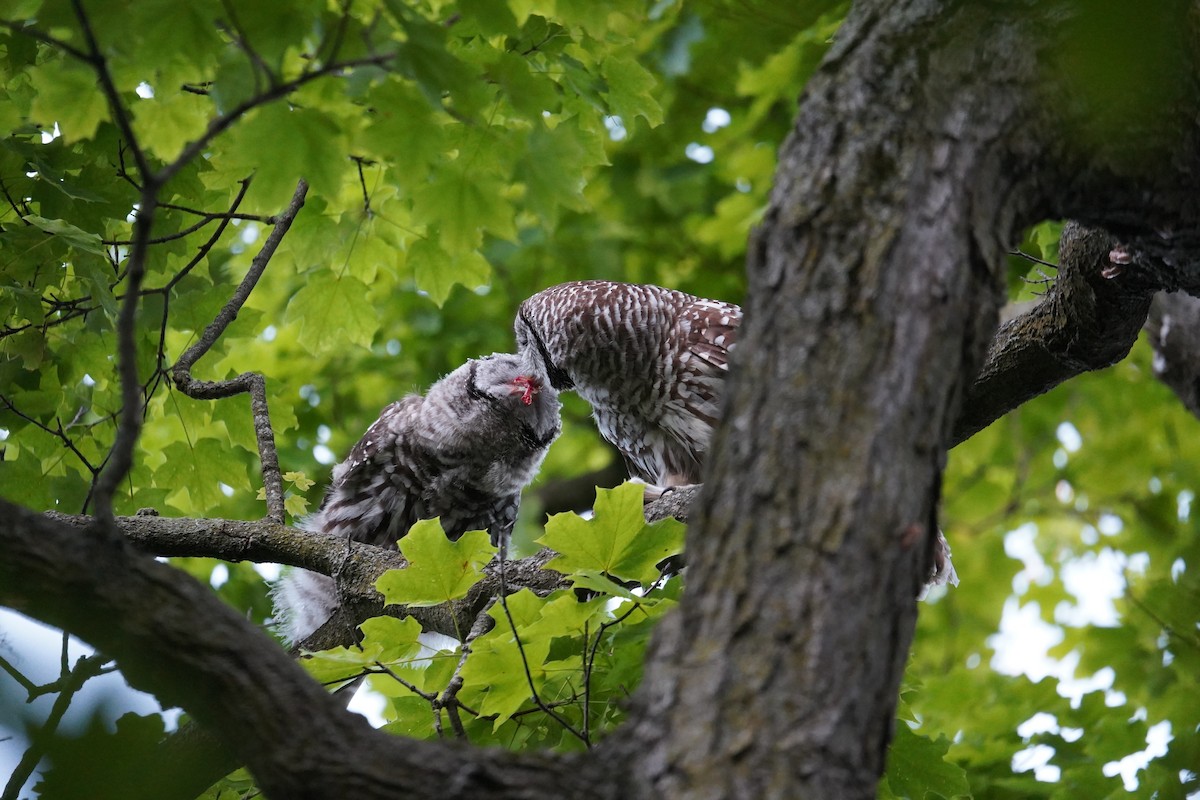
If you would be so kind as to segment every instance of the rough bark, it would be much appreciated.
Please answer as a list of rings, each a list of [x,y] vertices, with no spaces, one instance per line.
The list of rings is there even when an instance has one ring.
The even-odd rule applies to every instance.
[[[340,537],[295,529],[269,520],[253,521],[157,517],[151,516],[116,517],[116,528],[137,548],[154,556],[219,558],[224,560],[282,564],[304,568],[336,578],[344,606],[342,612],[301,644],[301,649],[313,651],[354,644],[356,627],[368,618],[385,613],[399,617],[413,616],[426,630],[461,639],[489,600],[500,591],[499,571],[495,561],[485,567],[486,576],[463,599],[435,607],[410,608],[395,606],[384,607],[382,597],[373,586],[386,570],[404,568],[408,562],[396,551],[348,541]],[[555,555],[547,549],[532,556],[507,562],[505,580],[511,593],[527,587],[536,592],[548,592],[566,585],[560,575],[542,568]],[[81,529],[95,522],[91,517],[48,512],[47,518]]]
[[[345,712],[341,700],[326,693],[273,641],[212,595],[209,589],[172,568],[133,550],[119,539],[70,526],[0,500],[0,517],[6,521],[0,541],[0,603],[71,631],[118,661],[130,684],[156,695],[165,705],[182,705],[199,723],[218,732],[240,762],[248,765],[267,796],[296,799],[342,797],[477,798],[613,797],[605,777],[583,759],[513,754],[495,750],[471,749],[449,743],[410,741],[373,730],[361,716]]]
[[[892,731],[894,704],[915,621],[914,595],[928,557],[926,547],[905,549],[902,534],[915,527],[933,535],[940,473],[967,384],[980,365],[995,325],[1003,254],[1021,228],[1040,217],[1076,215],[1120,227],[1122,240],[1164,262],[1189,246],[1180,232],[1164,247],[1150,220],[1169,220],[1174,231],[1195,231],[1194,122],[1132,142],[1130,127],[1114,127],[1111,141],[1070,135],[1091,108],[1051,71],[1057,48],[1075,43],[1079,8],[1062,3],[1019,8],[915,0],[857,3],[821,70],[807,86],[793,133],[782,149],[772,202],[751,247],[745,330],[733,363],[729,400],[689,535],[690,594],[678,613],[664,621],[649,655],[629,747],[613,743],[635,761],[630,790],[655,797],[874,797]],[[1180,118],[1195,113],[1195,93]]]
[[[1146,326],[1155,354],[1153,365],[1155,375],[1174,391],[1184,405],[1193,414],[1200,417],[1200,299],[1181,293],[1160,293],[1154,298]]]
[[[1081,372],[1105,368],[1126,357],[1147,317],[1152,297],[1160,286],[1156,275],[1147,270],[1111,263],[1113,252],[1124,252],[1117,240],[1105,231],[1071,223],[1063,231],[1057,277],[1042,301],[1025,313],[1002,325],[990,344],[985,363],[968,390],[951,439],[957,445],[1009,411]]]

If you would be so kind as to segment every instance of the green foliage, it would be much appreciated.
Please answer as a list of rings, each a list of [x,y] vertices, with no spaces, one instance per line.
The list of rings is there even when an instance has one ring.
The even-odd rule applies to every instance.
[[[1137,774],[1137,797],[1182,797],[1197,790],[1195,734],[1200,722],[1195,668],[1200,648],[1194,629],[1200,610],[1194,564],[1200,563],[1200,528],[1190,505],[1200,475],[1184,444],[1199,425],[1151,375],[1149,349],[1140,344],[1128,360],[1105,372],[1083,376],[1020,409],[953,451],[945,489],[946,531],[963,584],[923,607],[907,679],[914,687],[906,695],[917,734],[952,739],[946,758],[965,769],[972,797],[1125,797],[1121,777],[1108,772],[1129,755],[1147,750],[1147,731],[1157,726],[1155,755]],[[1036,772],[1014,773],[1016,753],[1040,745],[1047,764]],[[1027,639],[1015,650],[996,635],[1002,619],[1025,626]]]
[[[468,531],[455,542],[449,541],[437,519],[417,522],[399,543],[400,549],[409,563],[408,569],[389,571],[377,581],[376,586],[388,603],[421,606],[439,605],[465,596],[469,589],[483,577],[483,568],[498,551],[490,544],[488,532],[482,531]]]
[[[570,514],[557,515],[559,530],[568,525],[575,535],[587,538],[590,545],[555,566],[573,586],[589,586],[587,599],[572,589],[560,589],[542,597],[524,589],[489,608],[492,627],[463,646],[434,650],[422,643],[420,626],[412,619],[377,618],[364,623],[362,646],[306,655],[302,662],[317,680],[336,685],[363,673],[371,675],[371,686],[387,698],[384,714],[390,731],[427,738],[450,732],[455,717],[470,742],[522,749],[531,746],[575,749],[613,729],[624,716],[623,702],[639,679],[641,658],[654,623],[676,603],[681,578],[664,581],[655,570],[646,571],[646,579],[605,590],[594,580],[611,561],[607,554],[628,551],[628,527],[615,524],[624,512],[624,500],[635,500],[639,518],[642,487],[632,483],[597,498],[597,524]],[[462,596],[479,577],[482,564],[494,551],[483,532],[466,533],[456,544],[448,541],[437,522],[417,525],[400,543],[410,566],[385,574],[378,583],[389,603],[405,606],[431,605]],[[456,674],[462,686],[447,693]]]
[[[160,190],[137,336],[145,422],[133,470],[116,499],[121,514],[150,505],[164,514],[247,519],[264,514],[256,441],[246,398],[197,402],[174,390],[165,373],[227,302],[302,177],[311,185],[305,204],[238,318],[194,371],[216,381],[251,370],[264,374],[292,517],[318,504],[332,458],[342,458],[386,403],[427,385],[471,356],[512,349],[512,312],[523,297],[556,282],[587,277],[647,281],[734,301],[742,295],[746,232],[759,220],[800,89],[830,45],[846,3],[715,0],[702,3],[491,0],[332,3],[292,0],[231,4],[208,0],[140,0],[136,3],[83,2],[131,127],[152,170],[174,162],[209,130],[221,129]],[[924,603],[882,797],[1105,797],[1124,791],[1104,766],[1145,748],[1147,731],[1168,722],[1172,738],[1138,775],[1138,796],[1178,797],[1197,790],[1200,651],[1200,537],[1192,503],[1200,475],[1187,447],[1197,425],[1155,381],[1143,348],[1126,364],[1063,386],[982,432],[951,454],[943,519],[963,584]],[[140,183],[129,142],[91,69],[67,52],[87,47],[72,2],[21,0],[0,11],[0,246],[0,494],[36,508],[80,512],[112,443],[120,400],[112,357]],[[658,582],[655,566],[680,550],[679,526],[644,526],[633,488],[600,493],[593,520],[558,514],[541,531],[536,485],[525,501],[516,540],[548,543],[572,588],[541,597],[522,591],[489,611],[494,626],[464,650],[428,648],[415,621],[381,618],[365,623],[363,647],[308,655],[303,662],[318,679],[337,685],[365,671],[386,701],[387,730],[414,737],[454,735],[450,709],[432,704],[459,674],[460,724],[472,743],[578,749],[619,725],[654,622],[679,600],[681,578]],[[476,534],[451,545],[430,522],[403,542],[412,567],[379,582],[390,603],[433,603],[462,595],[490,550]],[[565,430],[545,461],[542,484],[603,468],[611,461],[578,397],[565,397]],[[270,611],[263,584],[251,566],[188,558],[175,563],[202,581],[226,572],[219,596],[263,622]],[[1014,668],[999,629],[1016,619],[1048,625],[1059,667],[1032,657]],[[1086,575],[1115,577],[1110,615],[1080,607]],[[1020,250],[1053,263],[1060,227],[1050,222],[1029,230]],[[1038,290],[1039,268],[1014,255],[1010,263],[1010,296],[1027,300]],[[1017,754],[1036,744],[1052,748],[1053,783],[1013,766]],[[210,796],[240,796],[249,785],[244,774],[221,783]],[[158,730],[124,722],[132,739],[150,739]],[[1104,689],[1063,679],[1098,674]],[[89,738],[80,748],[108,754],[110,745]],[[1082,447],[1059,429],[1069,421]]]
[[[592,520],[585,520],[574,514],[560,514],[550,517],[546,524],[546,533],[538,542],[560,554],[545,566],[565,574],[575,574],[588,581],[585,588],[600,589],[594,582],[602,576],[649,584],[659,578],[658,563],[683,551],[684,526],[676,520],[668,519],[651,524],[646,524],[643,509],[644,487],[634,482],[611,490],[598,489]]]

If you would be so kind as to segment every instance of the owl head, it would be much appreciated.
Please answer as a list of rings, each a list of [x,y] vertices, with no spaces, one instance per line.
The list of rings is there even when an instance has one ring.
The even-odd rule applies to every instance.
[[[514,326],[518,350],[528,363],[536,364],[538,369],[545,375],[549,383],[555,390],[562,391],[572,389],[574,384],[568,372],[561,368],[549,347],[545,335],[537,326],[537,320],[526,306],[527,302],[519,310]]]
[[[539,360],[525,355],[494,354],[471,360],[466,365],[468,394],[497,408],[529,420],[556,419],[560,405],[556,389],[551,385]]]

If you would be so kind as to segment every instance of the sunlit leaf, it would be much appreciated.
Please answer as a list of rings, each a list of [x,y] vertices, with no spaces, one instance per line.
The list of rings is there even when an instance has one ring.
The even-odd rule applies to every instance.
[[[545,535],[538,541],[560,554],[545,566],[563,573],[599,571],[620,579],[636,580],[644,584],[652,583],[659,575],[657,565],[665,559],[682,552],[684,526],[676,520],[668,519],[651,524],[645,522],[643,509],[644,485],[628,483],[615,489],[598,489],[593,519],[584,519],[572,513],[557,514],[548,519]]]
[[[316,354],[348,343],[363,346],[369,345],[379,325],[379,318],[369,311],[371,304],[368,299],[369,288],[356,278],[336,275],[330,271],[320,271],[311,277],[293,297],[287,307],[286,321],[299,324],[298,341],[312,353]]]
[[[495,556],[496,548],[490,544],[488,532],[482,531],[468,531],[456,541],[449,541],[438,520],[423,520],[414,525],[398,544],[409,564],[406,568],[387,572],[377,581],[376,586],[388,603],[413,606],[428,606],[437,605],[465,596],[468,590],[483,577],[482,567]]]

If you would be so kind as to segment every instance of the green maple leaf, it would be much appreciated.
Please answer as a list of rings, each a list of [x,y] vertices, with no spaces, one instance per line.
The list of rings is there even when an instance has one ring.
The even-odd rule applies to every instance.
[[[639,484],[627,483],[614,489],[598,489],[592,520],[586,520],[570,512],[551,516],[547,522],[545,534],[538,542],[560,553],[545,566],[569,576],[577,574],[586,576],[601,572],[619,579],[635,580],[648,585],[660,576],[656,565],[664,559],[682,552],[685,526],[677,520],[667,519],[651,524],[646,523],[643,510],[644,487]]]
[[[387,603],[411,606],[434,606],[465,596],[469,589],[483,577],[482,567],[491,560],[497,550],[490,544],[488,533],[481,531],[469,531],[453,543],[447,538],[438,519],[419,521],[399,542],[400,550],[409,562],[408,568],[388,571],[376,581],[376,587],[384,596]]]
[[[370,344],[381,322],[368,299],[368,286],[352,276],[337,276],[331,271],[321,271],[312,276],[301,290],[294,295],[288,305],[285,320],[300,324],[298,340],[310,353],[317,354],[348,342],[366,347]]]
[[[448,297],[453,286],[458,283],[470,289],[486,284],[491,275],[491,266],[479,252],[471,251],[454,254],[447,252],[431,239],[421,239],[414,243],[408,253],[408,262],[413,270],[415,280],[419,288],[428,294],[435,304],[441,306]]]

